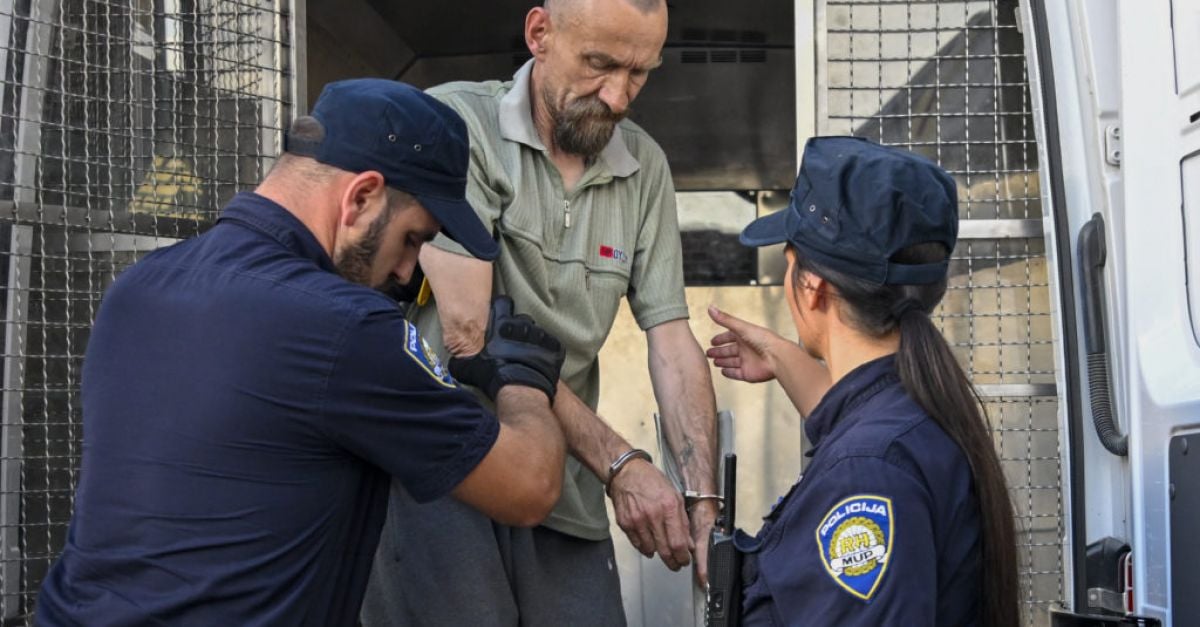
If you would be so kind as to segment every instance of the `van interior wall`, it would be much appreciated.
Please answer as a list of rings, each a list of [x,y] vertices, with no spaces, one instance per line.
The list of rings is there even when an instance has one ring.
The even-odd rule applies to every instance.
[[[307,20],[307,42],[308,104],[315,102],[325,84],[341,79],[366,77],[395,78],[415,58],[415,54],[400,36],[366,0],[311,0],[306,2]]]

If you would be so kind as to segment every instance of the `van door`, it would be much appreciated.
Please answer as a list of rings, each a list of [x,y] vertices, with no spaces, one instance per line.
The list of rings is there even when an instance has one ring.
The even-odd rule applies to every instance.
[[[1058,319],[1063,426],[1068,526],[1067,563],[1072,574],[1071,610],[1077,614],[1109,614],[1145,617],[1139,624],[1190,625],[1200,618],[1200,540],[1194,532],[1200,512],[1200,284],[1200,48],[1200,8],[1193,2],[1176,0],[1154,3],[1031,3],[1025,10],[1026,27],[1037,34],[1028,38],[1040,140],[1048,158],[1041,161],[1048,206],[1046,229]]]

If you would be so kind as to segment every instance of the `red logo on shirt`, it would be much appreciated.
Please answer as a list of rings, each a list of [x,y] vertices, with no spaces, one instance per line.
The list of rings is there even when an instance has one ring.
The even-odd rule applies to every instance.
[[[611,246],[601,245],[599,248],[600,257],[613,259],[621,263],[627,263],[628,258],[625,252],[620,249]]]

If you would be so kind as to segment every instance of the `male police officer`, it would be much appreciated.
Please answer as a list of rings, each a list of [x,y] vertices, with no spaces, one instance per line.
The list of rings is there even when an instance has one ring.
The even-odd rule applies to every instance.
[[[463,120],[448,107],[407,85],[382,80],[352,80],[328,85],[309,117],[293,125],[285,154],[255,192],[235,196],[214,228],[199,237],[152,254],[123,274],[107,293],[90,338],[83,374],[85,436],[82,475],[64,554],[46,578],[37,608],[41,625],[354,625],[385,513],[389,474],[421,502],[451,494],[488,515],[511,524],[534,524],[548,513],[560,491],[565,442],[550,406],[562,357],[561,346],[526,317],[513,315],[511,301],[497,301],[481,355],[454,371],[494,396],[500,423],[449,375],[393,302],[372,288],[409,280],[421,245],[441,231],[481,259],[493,258],[498,248],[464,199],[469,148]]]
[[[489,299],[494,292],[510,295],[520,308],[561,339],[568,352],[555,411],[562,422],[570,453],[562,499],[543,525],[531,530],[498,526],[450,501],[415,507],[400,488],[395,490],[363,616],[367,625],[620,625],[624,619],[605,502],[606,489],[619,525],[643,555],[657,554],[673,570],[689,564],[692,546],[702,575],[705,545],[718,507],[714,500],[700,500],[685,512],[683,499],[661,472],[595,413],[599,395],[599,354],[624,295],[648,340],[649,368],[667,432],[689,490],[712,495],[715,482],[714,401],[709,370],[688,324],[673,184],[662,151],[644,131],[622,118],[659,61],[668,26],[664,0],[550,0],[527,15],[524,37],[534,58],[507,83],[450,83],[430,90],[466,118],[472,142],[469,196],[484,222],[499,236],[501,254],[493,265],[465,255],[462,248],[442,239],[423,250],[421,261],[437,303],[422,307],[416,317],[423,331],[442,338],[450,354],[469,355],[479,349]],[[425,529],[426,543],[407,540],[413,529]]]

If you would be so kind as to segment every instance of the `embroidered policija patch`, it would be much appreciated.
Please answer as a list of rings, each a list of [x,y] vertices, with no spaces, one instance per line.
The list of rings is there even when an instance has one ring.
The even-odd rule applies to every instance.
[[[844,589],[861,600],[870,601],[879,586],[888,565],[893,545],[893,520],[891,499],[870,495],[856,495],[840,502],[829,511],[816,530],[817,543],[820,548],[822,561],[829,575]]]
[[[405,321],[405,331],[406,335],[404,349],[407,354],[426,372],[439,383],[450,388],[457,387],[457,384],[430,346],[420,335],[415,325]]]

